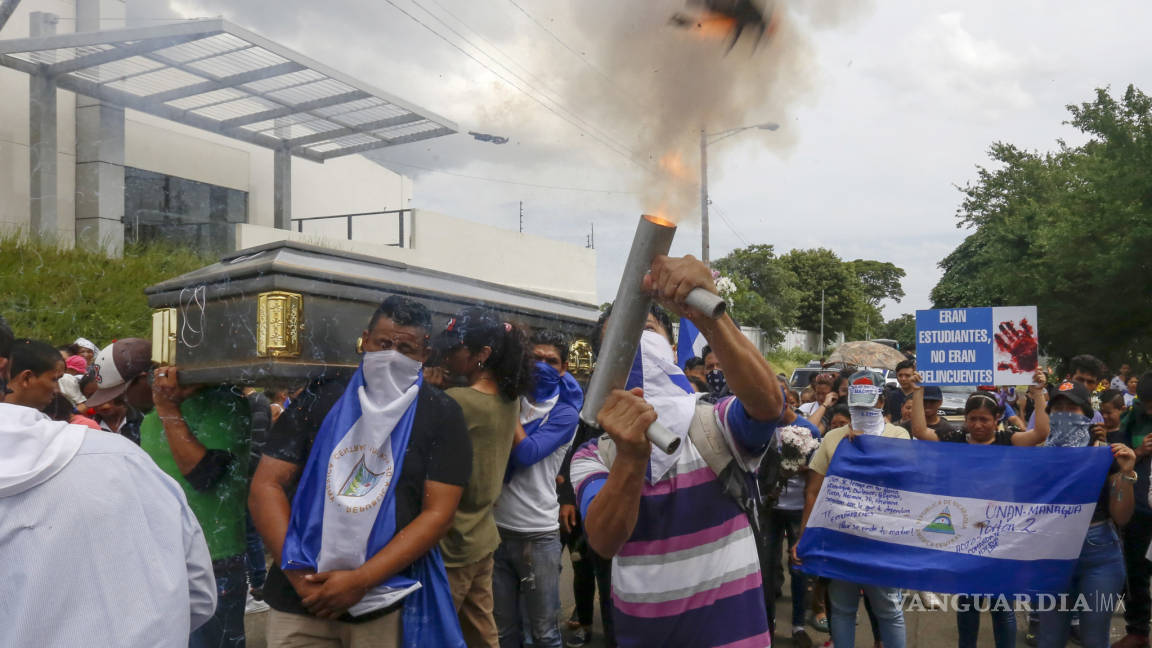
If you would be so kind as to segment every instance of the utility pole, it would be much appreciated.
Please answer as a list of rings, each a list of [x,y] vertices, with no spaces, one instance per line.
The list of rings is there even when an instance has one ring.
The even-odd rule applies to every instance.
[[[701,207],[701,218],[702,260],[705,264],[709,263],[710,252],[709,229],[709,219],[708,208],[709,204],[708,193],[707,164],[707,138],[706,131],[702,128],[700,132],[700,170],[701,176],[700,185]]]
[[[519,231],[522,235],[524,231],[524,220],[523,201],[519,201]]]
[[[824,356],[824,351],[825,337],[824,333],[825,323],[825,292],[823,288],[821,291],[821,313],[820,336],[820,355],[822,360]]]

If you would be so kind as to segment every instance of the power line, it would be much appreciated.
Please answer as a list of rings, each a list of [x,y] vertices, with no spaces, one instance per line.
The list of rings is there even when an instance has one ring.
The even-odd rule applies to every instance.
[[[717,213],[728,228],[744,245],[746,247],[750,245],[747,239],[744,238],[735,228],[729,220],[723,210],[714,204],[710,204],[710,208]]]
[[[422,170],[427,172],[463,178],[489,182],[533,188],[555,190],[595,193],[616,194],[633,194],[637,192],[610,189],[549,185],[523,182],[505,179],[457,173],[416,165],[374,157],[379,162],[386,165],[394,165]]]
[[[527,17],[554,40],[582,61],[587,66],[595,72],[625,97],[631,98],[631,96],[623,92],[611,77],[588,59],[584,53],[577,50],[569,45],[544,24],[527,11],[515,0],[508,0],[512,5]],[[642,107],[639,103],[632,99],[632,104]]]
[[[635,153],[618,145],[607,139],[582,127],[571,119],[563,115],[536,96],[522,88],[463,48],[415,16],[398,5],[392,0],[385,0],[389,4],[409,18],[427,30],[486,69],[498,78],[519,91],[558,117],[569,123],[585,134],[592,137],[622,157],[642,168],[647,168],[638,161]]]
[[[625,153],[635,157],[635,153],[616,143],[617,136],[592,124],[563,104],[558,99],[539,90],[515,71],[447,23],[420,3],[420,0],[409,0],[415,5],[446,28],[453,34],[509,73],[521,83],[529,89],[538,92],[546,99],[569,116],[610,141],[618,148],[618,152]],[[476,30],[470,28],[461,20],[450,12],[444,10],[468,30],[480,36]],[[511,58],[498,49],[494,47],[499,52],[511,61]],[[492,69],[485,66],[489,71],[496,73]]]

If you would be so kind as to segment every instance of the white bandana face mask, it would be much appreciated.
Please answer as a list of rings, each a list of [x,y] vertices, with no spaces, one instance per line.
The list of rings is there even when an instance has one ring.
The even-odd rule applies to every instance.
[[[883,432],[884,426],[884,418],[881,410],[874,407],[850,407],[851,423],[851,428],[856,431],[870,435],[879,435]]]
[[[378,404],[384,404],[400,398],[415,382],[423,363],[414,360],[393,349],[385,351],[365,352],[363,358],[363,372],[368,398]]]

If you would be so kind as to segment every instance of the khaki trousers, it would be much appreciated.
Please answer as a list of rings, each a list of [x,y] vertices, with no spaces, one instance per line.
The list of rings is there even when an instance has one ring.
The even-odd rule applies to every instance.
[[[316,617],[280,612],[273,609],[268,611],[267,626],[267,644],[269,648],[398,648],[401,644],[401,621],[402,611],[399,610],[376,619],[362,623],[349,623],[320,619]]]
[[[466,644],[470,648],[499,648],[499,636],[493,613],[493,591],[492,582],[494,559],[490,554],[484,558],[471,564],[460,567],[447,567],[446,571],[454,604],[456,608]]]

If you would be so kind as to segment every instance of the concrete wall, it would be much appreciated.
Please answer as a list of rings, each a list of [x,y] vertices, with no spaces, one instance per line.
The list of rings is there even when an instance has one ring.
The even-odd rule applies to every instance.
[[[499,284],[530,290],[596,305],[595,251],[574,245],[477,224],[426,210],[416,210],[412,218],[415,223],[414,247],[399,248],[383,245],[369,237],[349,241],[343,236],[325,236],[251,225],[237,225],[236,247],[240,249],[282,240],[292,240],[394,260],[421,267],[470,277]]]

